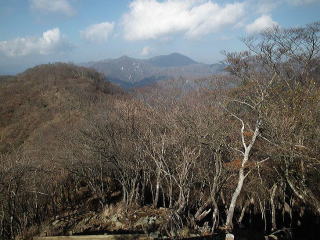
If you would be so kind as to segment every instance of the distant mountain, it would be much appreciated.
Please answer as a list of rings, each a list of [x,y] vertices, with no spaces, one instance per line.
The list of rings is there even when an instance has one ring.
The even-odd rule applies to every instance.
[[[188,57],[178,53],[171,53],[173,54],[166,55],[162,55],[151,58],[147,60],[147,62],[155,66],[162,67],[177,67],[190,65],[195,64],[197,64],[197,62]]]
[[[147,85],[159,81],[182,77],[191,79],[205,77],[223,72],[225,65],[221,64],[207,64],[199,63],[184,55],[177,53],[171,53],[173,54],[159,56],[148,59],[136,59],[125,56],[115,59],[110,59],[82,64],[84,66],[92,68],[106,75],[107,79],[112,82],[127,88]]]

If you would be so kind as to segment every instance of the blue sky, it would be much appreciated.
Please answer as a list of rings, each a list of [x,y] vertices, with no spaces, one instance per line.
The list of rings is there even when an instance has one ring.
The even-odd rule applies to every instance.
[[[0,74],[16,73],[37,64],[60,61],[77,63],[119,57],[123,55],[139,58],[145,58],[167,53],[178,52],[187,55],[200,62],[213,63],[223,59],[221,50],[236,51],[245,48],[239,38],[253,34],[275,25],[282,27],[302,26],[308,23],[320,20],[320,0],[230,0],[226,1],[218,0],[75,0],[0,0]]]

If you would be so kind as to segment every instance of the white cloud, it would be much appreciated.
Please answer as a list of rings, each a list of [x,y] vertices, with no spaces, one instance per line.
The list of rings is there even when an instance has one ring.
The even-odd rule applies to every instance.
[[[148,46],[145,46],[141,51],[141,53],[139,53],[143,56],[147,56],[150,55],[150,54],[152,50],[152,48]]]
[[[223,6],[217,4],[210,0],[167,0],[163,1],[155,0],[135,0],[130,3],[130,11],[124,15],[122,21],[124,28],[124,35],[127,40],[133,40],[154,39],[176,33],[181,33],[188,37],[192,38],[218,31],[223,27],[237,23],[244,14],[244,3],[239,3],[227,4]]]
[[[74,9],[71,5],[69,1],[70,0],[29,0],[32,8],[37,10],[46,12],[59,13],[69,16],[71,16],[75,14],[75,10]]]
[[[320,0],[288,0],[286,1],[290,4],[297,5],[302,5],[316,3],[320,3]]]
[[[0,41],[0,52],[4,53],[7,56],[12,57],[19,56],[23,56],[33,54],[47,55],[49,54],[61,52],[70,48],[71,47],[69,43],[65,41],[60,32],[59,28],[55,28],[42,33],[42,37],[27,37],[17,38],[12,40],[6,41]]]
[[[266,29],[274,27],[279,25],[278,23],[272,20],[271,16],[267,15],[262,15],[262,16],[258,18],[252,23],[246,26],[246,31],[249,33],[257,33],[266,30]]]
[[[113,31],[114,27],[114,23],[112,22],[104,22],[96,24],[95,24],[88,27],[85,30],[81,31],[80,32],[81,36],[88,41],[92,42],[101,43],[107,41],[107,40]]]

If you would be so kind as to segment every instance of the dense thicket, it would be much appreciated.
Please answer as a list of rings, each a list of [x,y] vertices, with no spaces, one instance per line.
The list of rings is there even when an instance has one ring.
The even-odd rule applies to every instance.
[[[184,226],[196,229],[207,221],[211,232],[221,228],[231,232],[243,223],[262,227],[266,233],[285,227],[300,228],[307,217],[317,219],[320,213],[320,190],[317,183],[320,179],[319,165],[320,115],[320,78],[319,74],[320,26],[318,22],[302,28],[286,29],[274,29],[246,40],[248,51],[240,53],[227,53],[227,62],[232,76],[220,76],[217,86],[201,80],[194,91],[177,88],[176,84],[137,90],[131,96],[122,94],[112,86],[102,82],[100,75],[85,69],[62,64],[42,66],[32,69],[0,86],[0,97],[8,100],[0,103],[1,120],[1,136],[0,199],[1,203],[0,226],[0,236],[7,239],[23,233],[33,225],[40,224],[44,219],[68,208],[88,207],[88,198],[96,200],[94,210],[98,211],[110,205],[114,191],[121,191],[121,201],[126,207],[150,205],[172,209],[171,223],[166,226],[171,232]],[[230,81],[237,82],[237,87],[230,88]],[[31,91],[24,95],[22,89]]]

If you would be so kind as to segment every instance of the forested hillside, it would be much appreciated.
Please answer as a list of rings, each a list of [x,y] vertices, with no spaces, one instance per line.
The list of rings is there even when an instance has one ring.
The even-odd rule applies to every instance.
[[[0,97],[2,100],[0,103],[0,112],[1,116],[0,123],[1,134],[0,143],[0,152],[11,152],[22,145],[35,140],[42,135],[41,131],[50,131],[50,129],[57,131],[62,130],[69,127],[68,123],[73,124],[85,114],[85,109],[96,102],[103,95],[111,94],[119,91],[116,87],[105,81],[103,76],[91,70],[65,64],[59,63],[58,64],[40,65],[14,77],[5,77],[1,83],[0,88]],[[53,134],[45,134],[46,138],[51,138]],[[39,147],[32,143],[31,145]]]
[[[59,235],[121,230],[137,232],[156,233],[160,236],[185,237],[224,233],[233,233],[237,238],[245,228],[248,232],[246,239],[276,239],[319,239],[320,195],[319,181],[320,151],[320,23],[314,23],[301,28],[282,29],[276,28],[245,40],[248,50],[243,52],[226,53],[227,70],[233,75],[216,76],[212,81],[201,80],[191,83],[198,86],[187,90],[174,83],[168,86],[149,86],[126,94],[111,84],[103,81],[104,77],[92,70],[64,64],[42,65],[0,82],[0,202],[0,239],[29,239],[33,236],[46,234]],[[146,223],[139,223],[140,216],[149,217]]]

